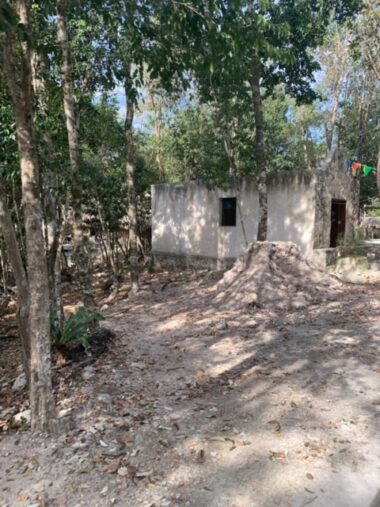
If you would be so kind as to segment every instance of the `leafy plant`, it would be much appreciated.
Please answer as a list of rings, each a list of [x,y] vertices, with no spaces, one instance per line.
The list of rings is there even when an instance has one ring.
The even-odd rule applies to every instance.
[[[81,307],[65,321],[64,325],[60,327],[59,320],[56,315],[53,315],[51,319],[51,334],[52,340],[57,346],[66,347],[72,347],[80,344],[86,350],[88,350],[90,346],[90,338],[95,324],[105,318],[98,312],[92,312],[85,308]]]
[[[365,206],[365,210],[368,214],[370,216],[376,217],[380,217],[380,197],[371,198],[369,204]]]

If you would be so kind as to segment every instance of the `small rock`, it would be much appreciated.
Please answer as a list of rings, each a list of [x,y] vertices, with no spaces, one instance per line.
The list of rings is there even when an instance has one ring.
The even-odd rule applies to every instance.
[[[96,398],[98,402],[103,403],[109,405],[113,404],[112,403],[112,399],[111,395],[110,395],[106,393],[99,393]]]
[[[86,366],[83,370],[82,376],[84,380],[88,380],[95,376],[96,372],[93,366]]]
[[[33,487],[33,488],[37,493],[41,493],[47,490],[52,483],[48,480],[41,480],[40,482],[36,483]]]
[[[54,505],[56,505],[58,507],[65,507],[67,504],[67,497],[63,494],[59,494],[61,495],[57,495],[54,499]]]
[[[120,467],[119,469],[118,467],[117,474],[123,477],[124,477],[129,475],[128,467]]]
[[[12,390],[14,391],[18,391],[23,389],[27,384],[26,376],[24,372],[22,372],[15,380],[12,386]]]
[[[26,409],[28,410],[25,410],[16,414],[13,418],[13,420],[16,425],[27,424],[29,425],[31,421],[31,413],[30,409]]]

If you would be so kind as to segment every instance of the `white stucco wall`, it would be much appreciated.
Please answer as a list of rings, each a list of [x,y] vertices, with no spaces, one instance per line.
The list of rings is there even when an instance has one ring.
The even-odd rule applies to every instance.
[[[221,259],[234,258],[243,252],[246,246],[245,235],[248,242],[256,240],[258,220],[258,197],[256,181],[253,177],[247,177],[240,180],[238,184],[224,189],[208,190],[206,186],[198,182],[192,182],[177,185],[161,184],[152,187],[152,246],[154,254],[166,254],[180,256],[199,256]],[[315,212],[314,200],[315,192],[314,188],[315,180],[310,173],[278,173],[268,178],[268,240],[290,240],[298,244],[306,255],[310,255],[312,250]],[[221,197],[236,197],[238,201],[236,223],[235,227],[220,226],[220,201]]]
[[[315,209],[315,198],[316,178],[309,173],[297,173],[293,175],[285,172],[278,174],[268,182],[268,235],[267,239],[270,241],[291,241],[297,244],[301,249],[304,254],[308,257],[312,254],[314,239]]]

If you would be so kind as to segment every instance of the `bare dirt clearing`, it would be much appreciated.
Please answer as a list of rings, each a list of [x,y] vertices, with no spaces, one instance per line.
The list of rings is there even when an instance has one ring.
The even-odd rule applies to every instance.
[[[59,400],[61,414],[80,403],[75,410],[76,428],[55,439],[32,438],[28,433],[3,434],[0,438],[0,506],[123,506],[270,507],[275,506],[368,507],[379,487],[380,466],[379,451],[379,381],[380,365],[378,360],[380,285],[344,285],[332,295],[315,303],[310,299],[299,309],[283,309],[263,304],[232,305],[229,309],[215,302],[218,275],[185,273],[181,281],[168,274],[147,277],[141,292],[135,299],[118,301],[103,311],[107,318],[107,324],[117,335],[113,349],[82,370],[66,397]]]

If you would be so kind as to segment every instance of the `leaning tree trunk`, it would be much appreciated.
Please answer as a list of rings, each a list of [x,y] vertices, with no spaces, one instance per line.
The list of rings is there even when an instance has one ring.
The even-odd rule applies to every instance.
[[[134,103],[131,95],[129,86],[130,78],[130,63],[127,66],[125,90],[126,99],[125,139],[127,155],[126,165],[128,190],[128,211],[127,211],[129,226],[129,255],[131,286],[131,292],[135,294],[138,290],[139,284],[138,253],[138,238],[137,223],[136,200],[134,177],[134,150],[133,133]]]
[[[27,259],[27,271],[29,291],[29,325],[30,347],[30,393],[31,423],[33,431],[50,431],[54,423],[54,405],[51,376],[50,324],[49,313],[49,289],[45,246],[42,226],[43,222],[42,211],[39,192],[39,171],[34,143],[34,132],[32,102],[31,56],[28,41],[29,37],[24,37],[20,43],[16,43],[12,34],[7,33],[4,49],[4,65],[10,93],[12,100],[15,120],[18,150],[20,161]],[[17,0],[16,6],[20,21],[23,30],[29,31],[30,4],[28,0]],[[19,58],[19,64],[16,69],[14,59]]]
[[[94,311],[96,307],[91,285],[91,280],[89,272],[89,257],[84,239],[83,228],[82,203],[82,187],[79,179],[81,163],[81,158],[73,91],[73,85],[72,70],[70,61],[69,44],[66,14],[66,0],[59,0],[57,3],[58,12],[57,17],[57,34],[61,52],[61,72],[63,84],[64,109],[68,139],[72,184],[72,202],[74,214],[73,233],[73,257],[78,273],[78,278],[81,289],[83,302],[88,309]]]
[[[24,370],[28,383],[30,378],[30,370],[29,366],[30,356],[30,348],[28,324],[29,304],[29,293],[28,282],[22,259],[16,237],[16,234],[7,203],[6,195],[3,190],[3,183],[0,181],[0,227],[4,240],[8,254],[16,284],[17,292],[17,320],[19,333],[21,341],[22,362]]]
[[[267,178],[267,168],[266,151],[264,133],[264,117],[263,106],[260,88],[260,81],[261,75],[259,54],[256,49],[252,49],[252,71],[250,81],[254,114],[255,122],[255,134],[256,156],[258,171],[259,218],[257,237],[257,241],[265,241],[267,237],[268,209]]]

